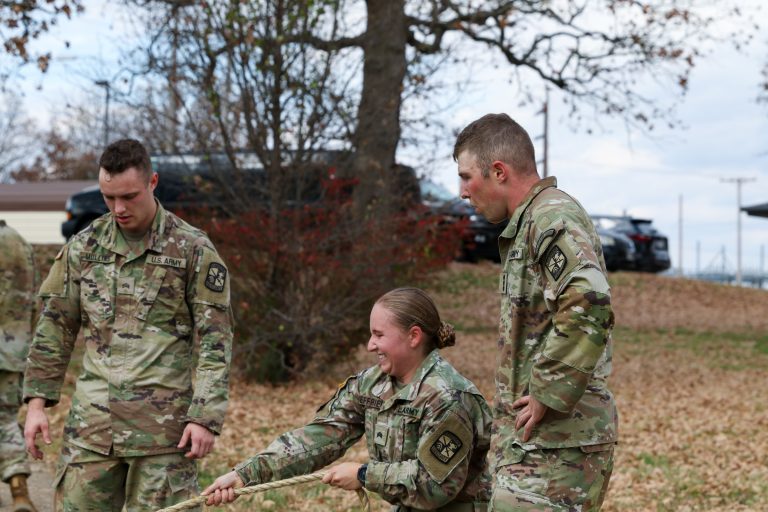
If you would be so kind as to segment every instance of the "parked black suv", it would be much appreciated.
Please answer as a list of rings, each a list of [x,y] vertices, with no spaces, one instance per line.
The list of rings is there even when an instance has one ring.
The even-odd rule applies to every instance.
[[[628,236],[614,230],[609,230],[596,226],[596,231],[600,238],[607,270],[611,271],[626,270],[635,270],[637,267],[637,253],[635,244]]]
[[[474,262],[481,258],[496,261],[500,261],[497,239],[506,226],[506,222],[498,224],[492,224],[479,214],[475,210],[468,202],[459,198],[439,184],[427,179],[422,179],[420,183],[422,201],[434,213],[443,216],[447,222],[455,222],[460,221],[465,223],[462,235],[462,242],[460,259],[465,261]]]
[[[626,235],[634,242],[637,252],[636,260],[637,270],[651,272],[659,272],[669,269],[671,264],[668,248],[668,238],[656,230],[652,225],[652,220],[635,218],[627,216],[591,215],[594,222],[600,229],[609,229]]]

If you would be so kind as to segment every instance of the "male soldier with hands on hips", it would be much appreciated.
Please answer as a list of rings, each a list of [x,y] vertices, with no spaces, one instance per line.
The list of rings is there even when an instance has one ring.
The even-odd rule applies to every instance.
[[[56,501],[64,511],[148,510],[170,506],[198,495],[195,459],[208,455],[221,428],[227,407],[229,369],[233,331],[228,270],[205,234],[164,209],[152,194],[158,182],[146,150],[137,140],[123,139],[109,145],[100,158],[99,187],[110,211],[63,246],[39,292],[44,304],[28,360],[24,386],[24,401],[30,404],[24,433],[28,451],[36,458],[43,458],[35,440],[38,433],[46,443],[51,443],[45,409],[59,402],[60,391],[78,332],[82,329],[85,344],[81,371],[76,384],[56,474]],[[193,355],[195,345],[200,346],[195,369]]]
[[[533,146],[527,132],[506,114],[489,114],[469,124],[458,136],[453,155],[457,162],[462,198],[467,199],[492,223],[509,222],[499,239],[502,272],[499,283],[501,302],[500,334],[493,427],[489,457],[494,479],[490,510],[498,512],[534,510],[539,511],[600,510],[612,471],[614,446],[617,440],[618,418],[613,396],[607,386],[612,354],[611,332],[614,322],[609,285],[600,240],[588,215],[575,199],[558,189],[555,177],[540,179],[537,173]]]

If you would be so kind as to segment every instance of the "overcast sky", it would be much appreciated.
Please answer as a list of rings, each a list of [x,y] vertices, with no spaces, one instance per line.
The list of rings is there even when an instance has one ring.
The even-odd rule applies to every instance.
[[[657,131],[652,137],[626,130],[622,122],[603,120],[590,136],[583,125],[578,131],[571,130],[554,92],[550,102],[549,173],[558,177],[559,186],[579,199],[590,213],[627,214],[653,219],[657,228],[668,236],[673,266],[678,267],[678,200],[683,196],[683,265],[687,272],[697,269],[697,242],[700,246],[699,266],[703,269],[715,261],[724,245],[731,268],[735,268],[737,208],[735,184],[720,182],[724,179],[755,178],[742,187],[742,205],[768,202],[768,105],[756,104],[761,69],[768,58],[768,36],[740,53],[725,43],[713,49],[712,54],[699,62],[691,77],[689,91],[676,112],[685,129]],[[103,70],[104,78],[110,78],[121,45],[126,43],[123,16],[103,2],[87,1],[85,14],[63,23],[37,45],[50,48],[57,58],[46,77],[28,69],[22,82],[27,110],[42,123],[48,122],[52,114],[61,109],[66,99],[94,93],[91,79]],[[457,130],[486,112],[507,112],[527,129],[533,138],[542,134],[543,120],[537,113],[540,106],[522,107],[502,74],[487,73],[477,79],[469,91],[443,115],[448,128]],[[768,219],[742,215],[742,260],[744,268],[759,268],[761,247],[768,244]],[[448,134],[430,175],[453,192],[458,190],[455,164],[449,156],[453,139]],[[672,92],[653,90],[664,105],[670,100]],[[768,9],[758,12],[760,25],[768,27]],[[67,50],[63,47],[64,38],[72,44]],[[408,163],[407,150],[399,158]]]

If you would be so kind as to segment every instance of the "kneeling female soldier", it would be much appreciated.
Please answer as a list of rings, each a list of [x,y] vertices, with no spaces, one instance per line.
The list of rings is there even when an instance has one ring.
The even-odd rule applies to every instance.
[[[325,483],[349,490],[363,487],[380,495],[399,512],[426,510],[458,512],[484,511],[489,498],[491,481],[486,462],[492,418],[488,405],[476,387],[440,356],[437,349],[453,345],[456,337],[452,326],[441,321],[433,300],[424,292],[415,288],[398,288],[380,297],[371,311],[368,351],[376,354],[378,364],[349,378],[330,401],[320,408],[316,416],[308,425],[282,435],[263,452],[237,465],[233,471],[217,478],[202,494],[208,496],[207,505],[233,502],[235,488],[283,479],[316,471],[341,457],[349,447],[365,433],[370,460],[367,464],[343,463],[330,469],[323,479]]]

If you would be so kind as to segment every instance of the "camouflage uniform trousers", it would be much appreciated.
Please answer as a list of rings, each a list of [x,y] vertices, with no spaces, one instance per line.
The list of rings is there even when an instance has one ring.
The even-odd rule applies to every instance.
[[[604,499],[612,471],[614,459],[614,443],[583,447],[524,451],[520,450],[521,459],[517,463],[499,467],[494,475],[493,490],[489,511],[498,512],[539,511],[544,512],[577,512],[598,511]]]
[[[130,457],[106,456],[68,444],[64,444],[57,468],[55,483],[56,487],[55,512],[147,512],[171,506],[199,495],[196,465],[195,461],[184,457],[184,453],[175,453]],[[200,512],[202,507],[188,509]]]
[[[21,390],[22,374],[17,372],[0,371],[0,480],[7,483],[13,475],[30,475],[30,468],[28,462],[21,428],[17,418],[21,402]]]

